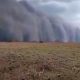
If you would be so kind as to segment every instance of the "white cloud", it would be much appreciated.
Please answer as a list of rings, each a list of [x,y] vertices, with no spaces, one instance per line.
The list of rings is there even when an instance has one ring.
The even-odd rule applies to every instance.
[[[58,16],[60,16],[68,20],[69,21],[74,21],[72,22],[76,21],[74,22],[78,21],[79,23],[80,19],[80,0],[26,0],[28,1],[32,4],[39,8],[41,8],[39,9],[51,15]]]
[[[80,0],[35,0],[37,1],[33,0],[34,1],[36,2],[36,6],[37,6],[42,10],[49,14],[54,15],[60,16],[68,20],[78,21],[77,20],[79,21],[80,19],[80,15],[79,17],[80,13]]]

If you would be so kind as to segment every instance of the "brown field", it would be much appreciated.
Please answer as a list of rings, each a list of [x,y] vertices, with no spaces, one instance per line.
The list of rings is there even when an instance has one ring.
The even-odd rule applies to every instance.
[[[75,44],[71,43],[56,43],[58,42],[54,43],[24,43],[20,42],[22,43],[14,42],[16,43],[0,43],[0,80],[80,80],[80,44],[76,43]]]

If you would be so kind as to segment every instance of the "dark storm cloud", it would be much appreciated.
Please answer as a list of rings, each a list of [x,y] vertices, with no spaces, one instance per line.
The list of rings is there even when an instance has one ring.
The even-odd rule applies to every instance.
[[[75,25],[69,23],[58,17],[53,17],[47,16],[47,15],[40,12],[41,11],[36,10],[28,3],[24,1],[20,2],[16,2],[15,0],[0,0],[0,41],[38,41],[38,42],[42,41],[46,42],[44,41],[61,41],[66,42],[71,41],[76,42],[80,42],[80,28],[75,26]],[[39,5],[43,5],[52,4],[49,2],[45,2],[47,3],[39,3]],[[63,7],[63,5],[58,5],[61,6]],[[59,4],[61,3],[57,3],[55,4]],[[65,4],[64,5],[65,7]]]

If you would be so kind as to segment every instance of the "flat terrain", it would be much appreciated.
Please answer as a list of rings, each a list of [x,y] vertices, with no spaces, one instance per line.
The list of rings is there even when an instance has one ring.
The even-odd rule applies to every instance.
[[[19,43],[15,42],[17,43],[0,43],[0,80],[80,80],[80,44],[66,43],[56,43],[58,42],[54,43]]]

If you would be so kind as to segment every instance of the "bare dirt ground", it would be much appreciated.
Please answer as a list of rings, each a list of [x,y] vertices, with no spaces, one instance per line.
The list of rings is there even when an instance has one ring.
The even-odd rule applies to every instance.
[[[0,43],[0,80],[80,80],[80,44],[66,43],[56,43],[58,42],[54,43],[20,43],[14,42],[16,43]]]

